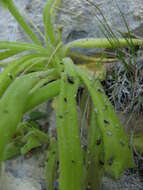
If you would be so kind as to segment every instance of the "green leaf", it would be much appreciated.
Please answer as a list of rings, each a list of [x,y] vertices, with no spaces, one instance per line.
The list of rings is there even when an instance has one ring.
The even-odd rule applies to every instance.
[[[106,170],[110,175],[115,177],[117,179],[121,174],[124,170],[130,167],[133,167],[133,158],[132,149],[130,148],[128,135],[126,135],[123,127],[120,121],[115,112],[113,107],[106,96],[102,87],[99,81],[100,80],[95,80],[90,76],[87,75],[87,73],[80,69],[78,69],[78,74],[82,81],[87,87],[91,97],[94,107],[96,113],[96,117],[98,126],[100,129],[103,137],[104,153],[104,166]]]
[[[88,143],[87,155],[86,160],[86,169],[87,173],[86,178],[86,185],[87,187],[90,186],[90,189],[99,190],[101,189],[102,179],[104,172],[104,165],[101,163],[104,163],[104,150],[103,139],[102,135],[101,130],[98,125],[97,120],[97,118],[93,105],[91,109],[91,114],[89,130]]]
[[[53,137],[50,141],[50,146],[48,148],[46,162],[46,177],[47,189],[50,190],[54,190],[54,183],[56,175],[57,165],[57,145],[55,137],[54,139]]]
[[[42,112],[38,110],[34,110],[36,111],[33,111],[29,114],[30,120],[34,121],[42,119],[45,119],[47,115],[45,112]]]
[[[53,43],[54,41],[54,36],[52,22],[51,13],[51,9],[53,2],[53,0],[47,0],[47,2],[44,8],[43,13],[43,18],[45,33],[46,40],[47,46],[49,43]]]
[[[38,139],[34,136],[30,136],[27,141],[27,142],[21,149],[21,154],[26,154],[33,149],[38,147],[42,145],[41,144]]]
[[[22,51],[20,52],[25,51],[36,51],[36,52],[41,54],[44,55],[48,55],[48,50],[39,45],[32,44],[28,43],[20,42],[14,42],[4,41],[0,41],[0,49],[7,49],[5,50],[9,49],[15,51]]]
[[[41,78],[41,77],[45,77],[47,76],[49,72],[45,71],[46,72],[36,72],[25,75],[21,77],[18,77],[8,88],[3,95],[0,100],[0,146],[0,160],[4,159],[3,158],[3,154],[6,146],[10,141],[16,131],[17,126],[19,123],[21,121],[24,109],[24,106],[27,100],[28,96],[28,94],[31,89]]]
[[[84,175],[83,156],[80,143],[79,127],[77,110],[76,105],[76,96],[79,83],[79,81],[75,74],[72,64],[71,60],[67,58],[63,60],[64,63],[66,68],[64,73],[62,73],[61,86],[61,88],[58,101],[57,116],[57,121],[58,129],[57,127],[58,143],[59,149],[60,171],[60,190],[73,190],[77,189],[79,190],[83,190],[84,180]]]
[[[9,143],[6,147],[4,151],[3,161],[10,159],[16,156],[20,155],[20,150],[21,146],[18,144],[14,142],[10,142],[12,143]]]
[[[143,134],[141,134],[139,135],[134,137],[133,140],[133,146],[137,152],[138,151],[139,153],[143,153]]]
[[[15,78],[19,73],[24,71],[24,68],[25,70],[27,66],[31,65],[32,61],[37,61],[37,59],[41,59],[39,55],[29,54],[30,55],[26,55],[17,59],[16,61],[12,62],[9,66],[5,68],[3,72],[0,73],[0,87],[1,85],[0,92],[0,96],[2,96],[2,95],[9,85]]]
[[[35,122],[28,122],[26,125],[26,132],[27,132],[25,136],[23,137],[22,138],[22,142],[26,143],[25,144],[21,149],[21,153],[24,154],[25,154],[32,150],[33,149],[43,145],[44,144],[49,144],[49,139],[48,134],[45,133],[39,130],[37,127],[35,129]]]
[[[7,51],[0,52],[0,60],[3,60],[15,55],[21,52],[21,50],[5,50]]]
[[[45,86],[42,87],[38,89],[34,92],[29,95],[27,102],[24,109],[24,112],[26,112],[32,109],[38,105],[47,101],[58,95],[60,91],[60,86],[61,82],[60,80],[56,80],[56,81],[50,83]]]

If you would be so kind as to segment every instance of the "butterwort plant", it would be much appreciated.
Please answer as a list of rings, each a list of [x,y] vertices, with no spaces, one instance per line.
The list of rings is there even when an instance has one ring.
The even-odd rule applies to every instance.
[[[95,73],[91,73],[87,68],[74,64],[74,60],[80,58],[88,63],[92,62],[96,63],[99,58],[87,56],[78,53],[73,53],[73,49],[78,48],[110,48],[115,49],[117,48],[128,47],[130,43],[134,46],[139,46],[143,45],[143,39],[130,39],[104,38],[100,39],[92,38],[81,39],[66,43],[62,43],[62,30],[55,24],[56,14],[56,7],[60,5],[60,0],[48,0],[45,4],[43,12],[44,33],[40,32],[36,36],[36,31],[29,25],[21,14],[12,0],[1,0],[1,4],[9,11],[24,31],[29,39],[30,43],[22,42],[18,42],[0,41],[0,64],[3,69],[0,74],[0,160],[1,162],[16,154],[18,150],[14,142],[14,136],[19,133],[24,135],[24,130],[28,131],[27,135],[22,138],[26,143],[19,153],[26,153],[32,149],[46,143],[48,144],[48,149],[46,155],[46,172],[47,190],[53,190],[55,180],[59,178],[59,190],[84,190],[89,189],[96,190],[100,190],[102,177],[106,172],[116,179],[118,179],[122,172],[126,169],[134,165],[132,153],[132,149],[129,143],[129,139],[125,132],[123,127],[110,102],[104,92],[101,82],[101,77]],[[23,120],[23,116],[29,111],[48,100],[52,100],[56,101],[57,138],[51,137],[46,133],[36,128],[32,127]],[[88,120],[87,133],[87,147],[84,146],[81,140],[81,128],[79,121],[78,107],[82,108],[85,106],[80,106],[77,97],[80,89],[85,90],[90,98],[90,112]],[[80,93],[82,99],[83,93]],[[59,161],[59,166],[56,165]]]

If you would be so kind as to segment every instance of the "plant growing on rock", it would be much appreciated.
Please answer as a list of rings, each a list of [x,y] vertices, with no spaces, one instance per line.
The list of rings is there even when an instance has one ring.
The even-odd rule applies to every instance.
[[[22,140],[27,144],[20,150],[24,154],[34,148],[46,143],[49,144],[46,167],[47,183],[48,190],[53,189],[53,184],[56,177],[56,164],[59,159],[59,190],[74,190],[95,189],[99,190],[101,187],[101,180],[105,171],[117,179],[126,168],[133,166],[132,150],[129,144],[128,136],[126,136],[122,125],[115,112],[113,107],[106,96],[100,82],[100,75],[91,73],[87,68],[74,64],[72,58],[77,57],[84,60],[88,63],[92,60],[96,64],[97,58],[72,53],[72,49],[76,47],[83,48],[114,48],[128,47],[129,43],[136,45],[143,45],[143,40],[137,39],[95,39],[93,38],[81,39],[64,44],[61,38],[61,30],[56,27],[55,22],[56,13],[55,9],[60,0],[48,0],[43,11],[44,33],[44,43],[42,43],[22,17],[12,0],[1,0],[23,29],[32,42],[30,43],[16,42],[0,41],[0,54],[1,66],[5,68],[0,74],[0,153],[0,160],[2,161],[16,154],[17,148],[13,140],[15,135],[18,138],[18,134],[22,135]],[[57,140],[54,138],[50,139],[47,134],[31,126],[27,123],[22,120],[25,113],[44,102],[56,98],[57,106],[56,105],[57,122]],[[80,137],[80,130],[77,107],[78,106],[82,109],[77,100],[79,89],[87,91],[89,95],[91,107],[89,117],[88,138],[88,147],[84,150]],[[1,61],[15,55],[19,55],[10,61],[3,62]],[[27,135],[23,136],[26,129]],[[81,99],[84,95],[81,92]]]

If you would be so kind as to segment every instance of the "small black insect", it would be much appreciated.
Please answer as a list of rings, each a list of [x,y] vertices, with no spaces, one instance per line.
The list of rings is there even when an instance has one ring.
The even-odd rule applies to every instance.
[[[124,147],[125,146],[125,142],[122,140],[120,140],[120,144]]]
[[[58,116],[60,117],[58,118],[63,119],[63,116],[61,115]]]
[[[59,161],[57,161],[57,166],[59,166]]]
[[[67,102],[67,98],[64,98],[64,102]]]
[[[91,184],[89,182],[87,186],[86,189],[87,190],[91,190]]]
[[[101,139],[99,139],[96,141],[96,145],[100,145],[101,143]]]
[[[97,92],[104,93],[104,90],[101,88],[96,89],[99,91]]]
[[[104,165],[104,161],[103,160],[99,160],[99,164]]]
[[[8,77],[12,80],[13,80],[13,77],[11,73],[8,73]]]
[[[109,166],[111,166],[113,163],[113,158],[111,157],[108,161]]]
[[[70,75],[69,77],[68,75],[67,80],[70,84],[74,84],[74,81],[72,77]]]
[[[76,163],[73,159],[72,162],[73,163],[75,164]]]
[[[111,123],[107,120],[104,120],[104,122],[107,126],[108,125]]]

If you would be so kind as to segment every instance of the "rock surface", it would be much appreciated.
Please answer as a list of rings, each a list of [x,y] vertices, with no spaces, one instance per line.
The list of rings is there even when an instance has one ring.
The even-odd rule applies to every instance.
[[[115,2],[117,2],[121,10],[124,14],[128,24],[131,30],[134,30],[139,27],[143,24],[143,0],[138,0],[134,1],[130,0],[100,0],[101,1],[93,0],[62,0],[62,5],[58,8],[59,14],[57,19],[58,23],[62,24],[64,28],[63,31],[63,37],[64,41],[68,41],[74,39],[85,37],[99,37],[104,36],[100,29],[99,24],[97,20],[97,17],[101,19],[103,18],[101,16],[94,5],[95,4],[100,8],[103,14],[107,20],[109,25],[115,30],[119,30],[126,31],[125,26]],[[46,0],[25,0],[21,1],[19,0],[15,0],[16,3],[20,10],[27,20],[31,20],[40,28],[42,28],[42,10]],[[3,10],[0,6],[0,17],[1,15],[0,24],[0,39],[18,40],[24,38],[23,34],[19,31],[18,26],[14,21],[14,20],[6,10]],[[138,35],[140,36],[142,33],[142,29]]]
[[[0,183],[0,190],[40,190],[44,190],[44,188],[42,189],[43,185],[45,181],[43,180],[45,179],[43,163],[43,157],[42,153],[41,155],[37,154],[39,155],[35,155],[29,158],[25,158],[22,156],[21,156],[17,158],[6,162],[6,164],[1,174]]]

